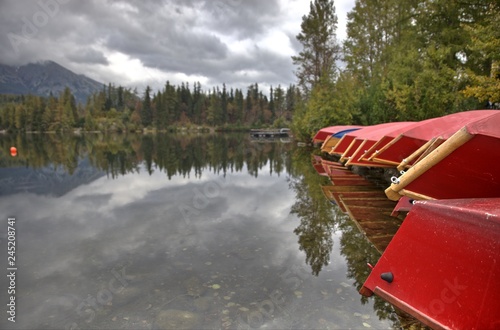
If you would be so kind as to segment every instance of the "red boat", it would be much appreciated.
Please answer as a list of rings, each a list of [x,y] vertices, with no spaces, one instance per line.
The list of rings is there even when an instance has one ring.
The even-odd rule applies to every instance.
[[[406,214],[410,211],[413,206],[413,204],[414,200],[406,196],[401,197],[398,202],[394,208],[391,214],[391,216],[397,217],[398,216],[402,213]]]
[[[500,111],[492,111],[494,113],[466,125],[441,145],[412,167],[408,171],[398,178],[393,178],[393,184],[386,191],[387,196],[393,200],[398,200],[402,195],[419,200],[424,199],[482,198],[491,197],[500,197],[500,172],[498,167],[500,163]]]
[[[344,135],[362,128],[362,126],[337,126],[340,130],[337,132],[327,137],[323,143],[321,147],[321,151],[327,153],[329,153],[332,149]]]
[[[327,138],[333,135],[341,135],[338,137],[342,137],[346,132],[359,129],[363,127],[362,126],[352,125],[340,125],[338,126],[332,126],[323,128],[319,130],[313,138],[313,143],[315,144],[319,143],[323,143]]]
[[[500,329],[500,300],[497,296],[500,292],[500,265],[499,261],[500,243],[500,197],[491,199],[462,199],[416,202],[362,287],[360,293],[366,296],[377,295],[434,329]]]
[[[385,123],[381,124],[375,125],[365,127],[355,131],[349,132],[343,135],[343,136],[338,142],[335,147],[331,150],[330,154],[334,154],[342,156],[346,151],[350,150],[355,151],[355,149],[350,148],[352,142],[358,137],[362,137],[377,131],[389,128],[398,123]],[[379,137],[383,136],[383,134],[380,134]]]
[[[434,138],[441,138],[441,142],[447,139],[463,126],[472,121],[478,120],[499,112],[498,110],[475,110],[456,113],[441,117],[425,120],[415,125],[408,130],[402,133],[384,146],[376,150],[369,156],[369,160],[392,165],[397,166],[405,159]]]
[[[395,137],[401,133],[408,130],[408,128],[414,126],[416,122],[394,122],[380,128],[367,133],[360,133],[351,143],[351,144],[342,156],[343,158],[348,159],[346,165],[368,166],[373,167],[387,167],[391,165],[367,161],[362,159],[369,151],[370,148],[382,138],[387,137]]]

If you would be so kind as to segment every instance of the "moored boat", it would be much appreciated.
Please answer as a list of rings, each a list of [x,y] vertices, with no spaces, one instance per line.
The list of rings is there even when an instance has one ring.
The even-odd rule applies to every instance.
[[[486,197],[500,197],[500,171],[497,170],[500,163],[500,111],[495,111],[490,116],[471,122],[466,125],[398,178],[393,178],[393,183],[386,191],[387,196],[393,200],[397,200],[404,195],[418,200],[425,199],[481,198]]]
[[[400,165],[402,161],[430,141],[436,138],[440,138],[444,141],[453,135],[459,129],[468,123],[477,120],[488,117],[500,111],[497,110],[474,110],[461,112],[422,121],[407,130],[396,137],[384,146],[375,150],[371,150],[372,154],[367,158],[369,160],[396,166]]]
[[[351,151],[349,150],[355,151],[355,149],[351,149],[355,146],[351,144],[356,138],[368,135],[378,131],[381,131],[395,125],[395,123],[385,123],[381,124],[373,125],[364,127],[358,130],[346,133],[338,142],[334,148],[329,152],[332,155],[336,155],[343,156],[345,159],[344,153]],[[381,133],[380,136],[384,136]]]
[[[500,329],[500,301],[497,296],[500,291],[500,270],[498,259],[500,248],[500,198],[487,199],[462,199],[427,201],[420,201],[415,204],[365,282],[360,293],[366,296],[377,295],[434,329]]]
[[[327,137],[323,143],[321,147],[321,151],[327,153],[329,153],[332,149],[344,135],[354,131],[356,131],[362,128],[362,126],[336,126],[335,130],[337,130],[337,132]]]
[[[332,126],[323,128],[319,130],[313,138],[313,143],[315,144],[319,143],[323,143],[326,139],[334,135],[336,135],[335,139],[336,138],[340,138],[345,134],[351,131],[354,131],[359,129],[363,127],[362,126],[354,125],[339,125],[335,126]]]
[[[353,165],[359,166],[380,167],[389,167],[389,165],[372,161],[362,160],[362,159],[369,151],[372,146],[382,139],[391,137],[394,138],[402,132],[415,125],[415,122],[394,122],[384,126],[379,129],[371,131],[365,134],[359,134],[351,143],[351,144],[342,157],[347,160],[346,166]]]

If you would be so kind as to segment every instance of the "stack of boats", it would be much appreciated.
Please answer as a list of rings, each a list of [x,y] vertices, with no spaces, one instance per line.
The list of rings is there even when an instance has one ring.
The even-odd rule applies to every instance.
[[[500,323],[500,229],[500,110],[476,110],[452,114],[419,122],[395,122],[363,127],[359,126],[335,126],[321,129],[314,138],[314,143],[322,143],[321,150],[337,158],[337,162],[315,156],[313,164],[320,174],[330,176],[333,186],[323,187],[326,196],[349,214],[383,254],[361,289],[361,294],[368,296],[376,294],[434,329],[500,329]],[[389,182],[375,182],[381,189],[374,188],[372,179],[352,173],[364,168],[368,174],[374,168],[389,168],[394,174]]]

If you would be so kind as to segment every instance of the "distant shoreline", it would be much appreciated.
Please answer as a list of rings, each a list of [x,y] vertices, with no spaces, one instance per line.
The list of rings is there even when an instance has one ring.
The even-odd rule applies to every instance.
[[[173,133],[186,132],[205,133],[228,132],[249,132],[253,129],[257,129],[254,127],[213,127],[202,126],[198,127],[179,127],[164,129],[153,129],[123,130],[95,130],[87,131],[80,128],[68,130],[48,131],[35,131],[13,130],[0,130],[0,133],[5,135],[10,134],[56,134],[60,133],[67,134],[71,133],[74,134],[99,134],[116,133],[120,134],[125,133],[151,134],[162,133]],[[262,128],[265,129],[272,129],[270,128]]]

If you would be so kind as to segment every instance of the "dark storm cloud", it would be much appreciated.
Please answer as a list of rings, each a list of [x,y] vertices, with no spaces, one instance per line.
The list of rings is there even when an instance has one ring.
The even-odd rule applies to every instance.
[[[257,36],[276,23],[276,18],[281,13],[281,9],[277,0],[256,0],[252,1],[236,0],[220,0],[218,1],[204,1],[204,7],[207,12],[211,14],[212,18],[208,23],[209,27],[219,32],[233,34],[240,38],[252,38]]]
[[[90,0],[86,1],[70,0],[2,0],[0,4],[0,63],[19,65],[42,60],[53,60],[72,70],[89,75],[105,83],[111,81],[117,84],[141,84],[136,81],[129,81],[126,75],[110,68],[110,54],[122,53],[132,60],[139,60],[146,68],[160,70],[166,77],[181,74],[188,76],[205,77],[211,84],[218,85],[224,82],[239,87],[254,82],[263,82],[271,84],[286,84],[294,81],[293,68],[289,54],[271,45],[264,48],[260,43],[269,31],[279,30],[287,19],[287,9],[280,5],[280,0],[156,0],[152,1],[130,0]],[[280,30],[288,37],[291,49],[300,49],[292,32]],[[247,50],[235,49],[234,42],[245,42]],[[152,78],[144,77],[145,81],[161,86],[165,81],[151,82]]]

